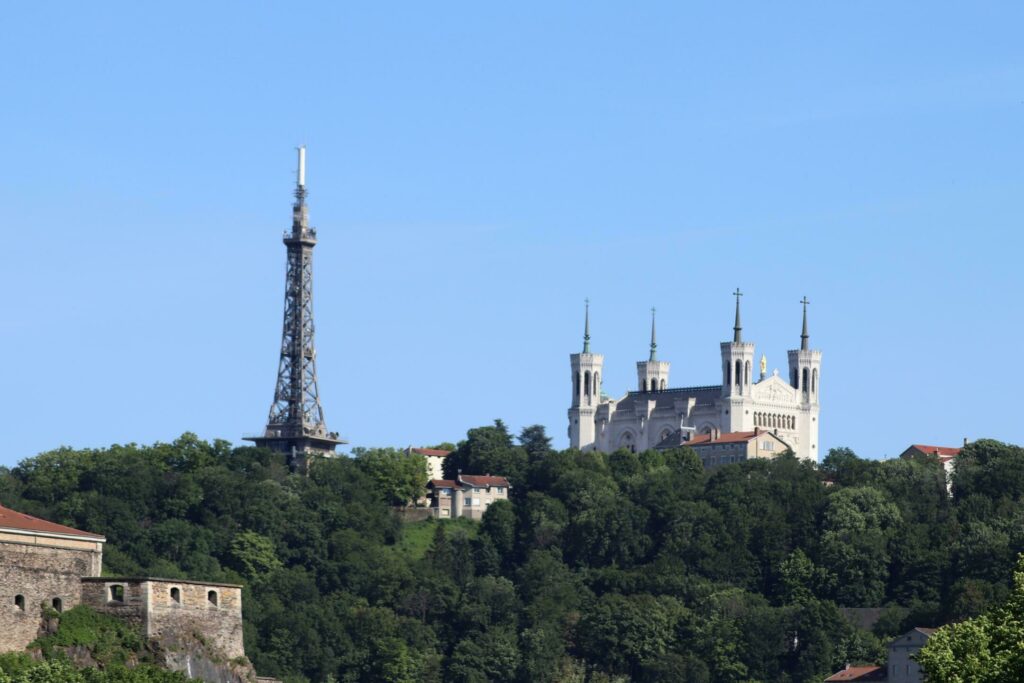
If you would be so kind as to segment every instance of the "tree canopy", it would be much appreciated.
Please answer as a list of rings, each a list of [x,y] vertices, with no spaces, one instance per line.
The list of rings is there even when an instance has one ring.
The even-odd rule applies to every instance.
[[[834,449],[818,468],[787,455],[704,470],[693,451],[589,453],[553,450],[543,428],[531,425],[516,436],[500,421],[470,430],[447,459],[448,473],[500,474],[512,481],[511,500],[493,505],[478,525],[452,520],[401,524],[390,507],[415,495],[425,478],[423,461],[388,448],[356,451],[354,457],[317,461],[308,478],[292,474],[280,454],[184,435],[172,443],[48,451],[0,473],[0,502],[15,509],[107,536],[105,566],[110,573],[244,583],[245,649],[261,673],[295,683],[302,681],[798,681],[819,679],[849,663],[879,663],[886,639],[913,626],[929,626],[978,617],[965,625],[988,639],[995,608],[1012,597],[1010,581],[1015,559],[1024,549],[1024,453],[1016,446],[981,440],[963,449],[948,497],[942,467],[934,458],[881,462]],[[843,608],[885,608],[874,632],[861,631],[843,617]]]

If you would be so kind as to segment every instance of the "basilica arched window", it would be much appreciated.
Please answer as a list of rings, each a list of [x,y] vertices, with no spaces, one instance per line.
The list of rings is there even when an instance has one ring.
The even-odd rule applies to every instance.
[[[662,379],[660,382],[660,390],[664,391],[666,388],[666,383],[665,379]]]
[[[744,382],[747,386],[750,384],[751,374],[751,364],[749,360],[745,362],[744,371]]]
[[[593,379],[593,392],[595,396],[600,396],[600,381],[598,372],[594,372]]]
[[[591,375],[590,371],[586,371],[584,375],[584,394],[589,397],[591,393],[591,385],[590,387],[591,379]]]
[[[805,395],[808,391],[809,381],[808,382],[809,376],[808,369],[804,368],[802,372],[802,383],[801,388]]]
[[[817,390],[818,369],[814,369],[812,373],[812,383],[811,385],[812,389],[812,393],[816,394]]]

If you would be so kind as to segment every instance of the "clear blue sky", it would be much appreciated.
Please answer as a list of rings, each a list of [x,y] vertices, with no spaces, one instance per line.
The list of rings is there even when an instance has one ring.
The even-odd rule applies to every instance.
[[[743,288],[745,335],[784,372],[786,350],[798,344],[801,296],[811,298],[811,342],[822,351],[822,449],[846,444],[865,457],[895,456],[910,442],[957,444],[966,436],[1024,442],[1020,395],[1022,198],[1024,194],[1024,6],[1020,3],[512,3],[237,3],[20,3],[6,7],[0,29],[3,268],[1,465],[56,447],[171,440],[184,431],[233,440],[263,427],[271,399],[279,346],[285,253],[279,237],[289,227],[295,144],[307,143],[311,218],[321,234],[315,257],[320,386],[328,424],[358,445],[433,444],[500,417],[515,429],[541,422],[563,447],[570,392],[568,354],[580,349],[584,297],[592,298],[593,348],[606,356],[605,388],[615,395],[634,387],[635,363],[646,355],[650,306],[658,306],[659,357],[671,361],[673,386],[718,382],[719,342],[730,338],[733,288]]]

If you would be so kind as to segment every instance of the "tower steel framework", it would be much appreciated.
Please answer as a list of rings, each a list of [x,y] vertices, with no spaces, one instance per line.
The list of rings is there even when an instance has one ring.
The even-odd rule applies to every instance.
[[[257,445],[288,454],[292,469],[305,469],[310,455],[332,455],[337,445],[346,443],[337,433],[328,431],[319,397],[314,338],[312,251],[317,242],[316,229],[309,226],[305,182],[305,148],[298,148],[298,169],[291,231],[285,233],[283,239],[287,253],[287,264],[283,327],[279,366],[273,401],[264,433],[260,436],[245,437]]]

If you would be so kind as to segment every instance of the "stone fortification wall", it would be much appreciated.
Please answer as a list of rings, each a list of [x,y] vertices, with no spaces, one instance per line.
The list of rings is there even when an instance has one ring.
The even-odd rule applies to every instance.
[[[21,651],[39,635],[44,607],[61,610],[69,609],[80,603],[80,577],[100,572],[102,558],[102,544],[97,542],[57,539],[10,533],[0,533],[0,652]]]
[[[134,578],[103,578],[82,578],[82,601],[98,610],[139,624],[147,637],[163,641],[180,642],[194,636],[228,659],[244,656],[241,604],[241,587],[236,585],[162,579]]]

